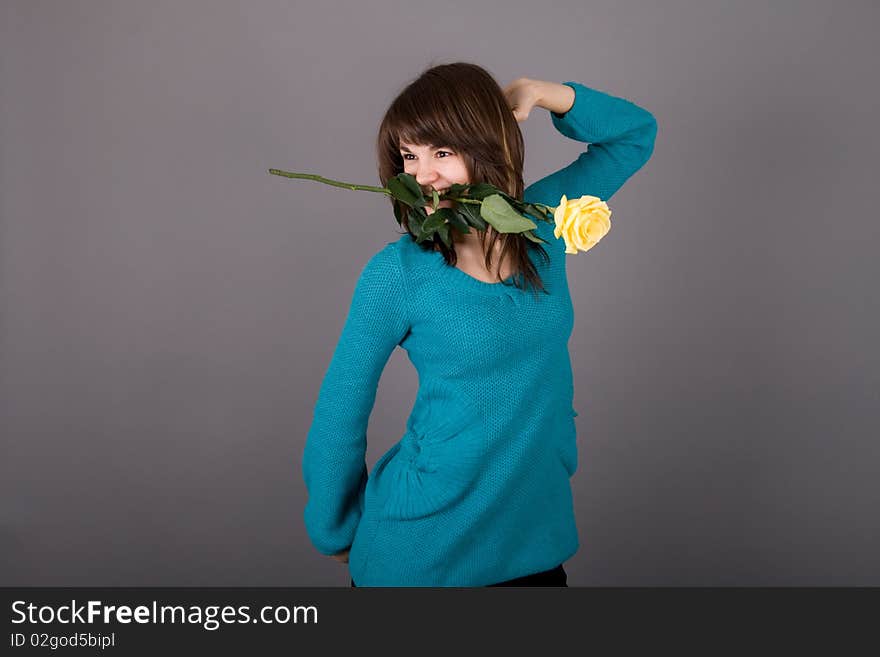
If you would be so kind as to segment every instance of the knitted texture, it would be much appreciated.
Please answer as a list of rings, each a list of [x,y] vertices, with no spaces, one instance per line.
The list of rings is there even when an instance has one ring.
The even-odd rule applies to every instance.
[[[566,275],[564,241],[553,236],[553,224],[537,220],[537,234],[546,241],[549,263],[532,251],[530,256],[549,294],[498,283],[486,283],[446,264],[440,251],[427,251],[406,233],[371,257],[360,274],[340,337],[319,392],[301,463],[308,496],[304,517],[310,539],[319,552],[330,555],[350,548],[349,570],[357,586],[483,586],[551,569],[573,556],[579,547],[570,480],[578,467],[572,373],[568,349],[574,318]],[[553,124],[564,136],[591,145],[573,163],[527,187],[524,200],[556,206],[564,193],[570,200],[589,193],[607,201],[652,155],[657,126],[653,115],[634,104],[574,82],[565,82],[575,90],[575,103],[565,115],[550,113]],[[369,476],[365,460],[368,422],[383,369],[396,346],[403,348],[419,375],[419,389],[402,438],[377,460]]]

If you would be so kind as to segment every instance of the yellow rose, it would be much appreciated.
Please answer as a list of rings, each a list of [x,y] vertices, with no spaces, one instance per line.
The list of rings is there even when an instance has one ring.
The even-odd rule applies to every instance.
[[[597,197],[586,195],[569,202],[564,194],[554,212],[555,224],[554,234],[556,238],[563,237],[566,245],[565,254],[574,254],[580,251],[586,251],[591,248],[610,231],[610,218],[611,212],[607,204]]]

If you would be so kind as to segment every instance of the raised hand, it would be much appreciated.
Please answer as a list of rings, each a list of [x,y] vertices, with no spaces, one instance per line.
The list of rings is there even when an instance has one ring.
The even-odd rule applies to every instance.
[[[518,78],[502,90],[518,123],[524,121],[528,116],[533,107],[538,106],[563,116],[573,105],[575,98],[575,92],[570,86],[555,82],[525,78]]]
[[[521,122],[527,119],[533,107],[539,103],[541,86],[539,81],[523,77],[516,79],[504,88],[503,92],[507,101],[508,105],[512,111],[517,122]]]

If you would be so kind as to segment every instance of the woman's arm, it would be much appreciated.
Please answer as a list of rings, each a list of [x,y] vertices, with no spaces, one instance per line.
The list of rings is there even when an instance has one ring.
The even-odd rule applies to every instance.
[[[574,90],[571,86],[549,81],[536,81],[537,87],[537,106],[541,107],[557,114],[562,115],[568,112],[574,104],[576,94]]]
[[[549,81],[541,81],[523,77],[515,80],[502,90],[517,121],[521,122],[527,119],[533,107],[538,106],[563,115],[572,107],[575,97],[575,93],[572,87]]]
[[[302,469],[308,496],[304,517],[307,532],[315,548],[323,554],[347,560],[347,550],[351,546],[363,509],[363,494],[368,474],[365,459],[368,421],[373,407],[380,377],[393,350],[403,340],[409,329],[409,318],[399,258],[395,245],[391,243],[374,255],[364,267],[356,284],[350,308],[334,353],[320,388],[303,454]]]
[[[628,100],[610,95],[576,82],[560,83],[520,78],[505,89],[505,94],[518,120],[524,120],[534,105],[550,110],[553,125],[565,136],[589,144],[589,148],[570,164],[530,185],[525,191],[525,200],[555,206],[563,194],[572,199],[588,194],[597,196],[606,201],[637,171],[645,164],[652,155],[657,131],[657,122],[651,113]]]

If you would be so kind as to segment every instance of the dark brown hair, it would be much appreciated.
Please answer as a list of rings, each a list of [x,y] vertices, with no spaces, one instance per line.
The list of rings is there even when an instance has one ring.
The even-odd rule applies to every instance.
[[[474,64],[458,62],[430,67],[404,89],[390,105],[380,125],[377,140],[378,171],[382,186],[386,186],[389,179],[404,171],[404,162],[399,149],[401,141],[418,145],[446,146],[460,154],[466,166],[470,183],[488,183],[517,199],[522,199],[524,188],[523,178],[524,144],[519,126],[498,83],[484,68]],[[499,233],[489,226],[486,231],[478,231],[488,270],[492,271],[492,254],[497,241],[502,241],[499,264],[507,257],[514,266],[514,285],[520,289],[527,284],[546,292],[542,281],[528,255],[528,249],[537,249],[549,261],[544,247],[517,233]],[[454,242],[451,248],[437,237],[419,244],[427,250],[439,249],[448,265],[454,266],[457,261]],[[406,216],[406,207],[392,197],[391,204],[397,204],[406,231],[415,239]],[[486,249],[487,236],[491,241]]]

